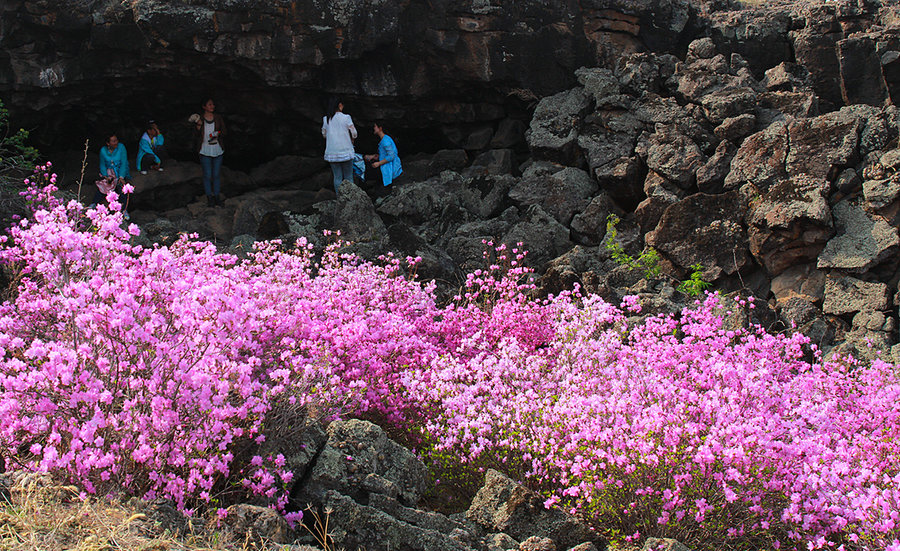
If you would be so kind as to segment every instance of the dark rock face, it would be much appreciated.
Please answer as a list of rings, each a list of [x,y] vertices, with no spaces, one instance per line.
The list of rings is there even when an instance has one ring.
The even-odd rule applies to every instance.
[[[409,151],[452,146],[456,132],[468,136],[473,125],[480,125],[488,142],[494,137],[502,148],[521,143],[521,124],[528,119],[526,103],[571,87],[577,67],[603,64],[612,67],[623,51],[678,49],[694,10],[687,0],[666,0],[651,4],[628,0],[577,5],[567,0],[517,2],[502,6],[467,0],[404,0],[397,2],[331,0],[323,4],[311,0],[170,2],[150,0],[124,3],[13,0],[0,7],[0,93],[26,127],[38,127],[35,136],[41,143],[76,148],[108,127],[121,128],[129,143],[141,136],[135,127],[154,117],[181,154],[189,154],[190,128],[182,123],[209,94],[219,99],[218,108],[231,123],[230,156],[240,166],[286,154],[319,153],[322,102],[328,94],[344,95],[348,113],[363,121],[387,119],[400,131],[394,137]]]

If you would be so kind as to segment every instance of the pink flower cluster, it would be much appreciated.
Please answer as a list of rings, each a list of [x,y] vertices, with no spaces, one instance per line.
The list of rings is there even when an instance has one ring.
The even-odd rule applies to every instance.
[[[7,468],[24,467],[62,473],[94,493],[118,486],[145,497],[167,496],[184,509],[213,500],[236,485],[273,498],[293,477],[277,459],[240,457],[265,438],[267,417],[277,402],[364,411],[377,405],[390,412],[386,396],[398,390],[396,366],[418,364],[432,348],[425,329],[433,317],[434,303],[427,289],[396,274],[399,261],[377,266],[341,258],[335,246],[315,261],[310,247],[301,242],[293,251],[281,252],[276,243],[262,244],[247,262],[216,253],[214,246],[184,237],[171,247],[140,248],[129,243],[138,230],[134,225],[124,228],[120,209],[86,209],[74,200],[65,205],[54,197],[55,187],[50,183],[27,193],[35,212],[14,228],[0,258],[21,270],[16,298],[0,306],[0,439]],[[53,176],[39,171],[34,181],[47,183]]]
[[[725,330],[720,316],[723,299],[713,295],[677,316],[657,316],[632,327],[627,316],[640,311],[638,297],[626,297],[619,308],[577,291],[537,300],[519,248],[494,247],[484,269],[470,274],[458,297],[447,306],[436,306],[433,289],[403,275],[406,262],[388,257],[378,266],[341,253],[338,243],[319,256],[302,241],[289,251],[265,242],[245,261],[184,237],[171,247],[139,248],[130,243],[138,228],[125,226],[116,204],[85,210],[78,202],[61,203],[45,166],[29,192],[34,214],[11,229],[0,258],[21,271],[16,295],[0,307],[0,450],[7,465],[55,472],[96,493],[122,486],[137,495],[171,497],[183,508],[220,506],[229,490],[269,496],[278,507],[293,477],[282,456],[263,457],[257,451],[280,405],[310,405],[327,413],[377,412],[434,442],[433,452],[471,469],[495,465],[528,482],[555,503],[626,539],[657,535],[710,545],[900,550],[900,382],[895,366],[878,361],[866,366],[847,359],[810,363],[803,360],[804,337],[765,334],[762,330]]]
[[[739,331],[723,329],[720,298],[714,295],[678,316],[653,317],[631,328],[623,312],[594,296],[565,295],[518,312],[506,311],[502,320],[480,319],[480,329],[465,340],[467,355],[447,351],[428,365],[406,374],[407,391],[430,412],[425,427],[440,452],[475,466],[504,465],[548,495],[547,505],[563,506],[615,534],[674,537],[683,541],[732,546],[745,542],[762,547],[873,549],[900,549],[900,380],[896,367],[879,360],[867,367],[846,359],[810,364],[802,360],[805,337],[766,334],[762,329]],[[498,340],[491,329],[530,323],[541,316],[551,334],[540,347],[510,331]],[[634,311],[635,299],[627,298],[622,305]]]

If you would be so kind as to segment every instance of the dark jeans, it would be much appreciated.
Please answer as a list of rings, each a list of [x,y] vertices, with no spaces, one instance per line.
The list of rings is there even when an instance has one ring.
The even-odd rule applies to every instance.
[[[141,160],[141,166],[137,167],[139,171],[146,171],[150,170],[151,165],[155,164],[155,158],[151,155],[144,155]],[[166,151],[164,146],[158,146],[152,149],[158,158],[161,160],[168,158]]]
[[[202,169],[202,177],[205,194],[208,196],[218,196],[221,191],[221,184],[220,173],[223,159],[223,155],[212,157],[200,155],[200,161]]]

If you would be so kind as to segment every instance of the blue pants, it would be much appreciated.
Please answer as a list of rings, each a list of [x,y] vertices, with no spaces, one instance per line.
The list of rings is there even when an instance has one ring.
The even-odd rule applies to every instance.
[[[342,181],[347,180],[351,182],[354,182],[353,161],[351,160],[341,162],[329,162],[333,173],[334,180],[333,182],[335,193],[338,193],[339,187]]]
[[[223,158],[223,154],[215,157],[200,155],[200,159],[202,170],[202,177],[205,194],[208,196],[219,196],[221,189],[221,183],[220,174]]]

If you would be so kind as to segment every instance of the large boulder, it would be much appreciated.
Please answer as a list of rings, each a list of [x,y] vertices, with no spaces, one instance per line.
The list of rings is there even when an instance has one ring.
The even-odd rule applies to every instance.
[[[199,164],[190,162],[181,162],[170,160],[165,163],[164,172],[152,171],[145,175],[137,172],[132,176],[132,183],[135,189],[129,200],[129,208],[135,210],[139,209],[161,211],[182,207],[190,203],[198,196],[203,195],[202,172]]]
[[[885,86],[883,78],[879,78],[882,70],[881,59],[876,50],[876,42],[870,36],[846,38],[837,42],[836,46],[840,72],[841,93],[845,104],[850,105],[859,103],[877,106],[881,106],[888,97],[888,92]]]
[[[582,88],[576,88],[541,99],[535,109],[526,138],[529,147],[536,158],[553,161],[577,167],[580,161],[580,152],[577,147],[577,139],[582,120],[590,108],[590,100]]]
[[[751,251],[770,275],[776,275],[791,266],[811,261],[817,257],[833,234],[831,214],[827,200],[828,184],[824,181],[798,175],[793,181],[785,180],[769,188],[765,195],[749,196],[749,211],[746,219]]]
[[[353,183],[345,180],[340,187],[337,200],[334,207],[334,227],[341,231],[341,237],[351,241],[379,241],[387,236],[386,228],[382,220],[378,215],[372,202],[368,195]]]
[[[334,490],[345,496],[361,500],[367,495],[362,483],[372,473],[384,481],[383,486],[395,487],[397,498],[401,503],[411,506],[417,504],[425,490],[425,468],[422,462],[411,452],[388,438],[381,428],[369,422],[351,419],[346,421],[334,421],[327,428],[328,439],[321,451],[302,489],[301,497],[308,501],[320,502],[327,491]]]
[[[707,159],[696,143],[679,132],[673,127],[662,124],[657,124],[655,133],[643,136],[637,146],[636,151],[645,162],[648,168],[677,183],[680,187],[687,189],[695,184],[697,170],[706,163]]]
[[[250,171],[250,178],[260,187],[273,187],[295,182],[305,183],[310,176],[328,168],[327,164],[322,157],[307,157],[295,155],[283,155],[262,164]],[[316,190],[317,186],[310,189]]]
[[[545,262],[561,254],[569,249],[574,245],[570,240],[570,234],[569,230],[538,205],[532,205],[526,211],[522,219],[506,232],[502,238],[502,242],[512,245],[522,243],[524,248],[530,252],[526,260],[530,265],[539,267]]]
[[[234,533],[238,541],[244,541],[280,543],[288,543],[290,531],[286,520],[278,512],[271,508],[246,504],[237,504],[228,507],[224,522],[225,526]]]
[[[832,183],[840,173],[857,162],[861,125],[859,117],[852,109],[845,109],[810,119],[795,119],[773,124],[764,130],[745,139],[732,160],[731,169],[724,183],[724,189],[741,189],[750,206],[747,218],[752,252],[772,276],[793,264],[806,262],[815,259],[833,233],[831,214],[828,201]]]
[[[339,548],[352,549],[359,549],[363,548],[374,551],[473,551],[473,548],[464,542],[468,534],[459,528],[457,533],[447,532],[427,525],[422,526],[399,519],[384,511],[372,506],[362,504],[334,490],[329,490],[322,495],[321,504],[328,513],[329,533],[331,542]]]
[[[557,548],[566,549],[587,541],[593,541],[597,538],[596,534],[576,518],[556,509],[545,508],[543,499],[537,494],[515,482],[500,472],[490,469],[485,476],[485,483],[476,495],[466,513],[466,518],[474,522],[488,532],[505,532],[517,540],[523,541],[532,536],[548,538],[556,544]]]
[[[589,204],[579,213],[574,216],[570,226],[577,241],[589,245],[597,245],[602,241],[606,233],[607,222],[609,215],[618,211],[609,194],[603,192],[592,198]]]
[[[748,237],[742,225],[745,208],[741,195],[736,191],[718,195],[695,194],[667,208],[654,231],[647,234],[646,243],[655,248],[683,270],[690,272],[693,265],[702,265],[704,279],[708,281],[716,280],[722,276],[737,273],[750,261]]]
[[[863,273],[896,254],[900,243],[897,230],[882,218],[871,215],[858,205],[845,199],[832,208],[837,235],[829,240],[819,257],[817,265],[819,269],[832,268],[839,268],[851,273]]]
[[[864,281],[852,277],[836,274],[827,276],[825,282],[823,311],[828,314],[841,315],[855,313],[863,311],[878,311],[885,310],[889,306],[888,287],[885,283]]]
[[[509,198],[516,204],[520,206],[539,205],[559,222],[565,225],[570,223],[575,213],[584,209],[598,188],[597,184],[587,173],[580,169],[569,167],[547,176],[535,176],[528,178],[524,178],[509,191]]]

